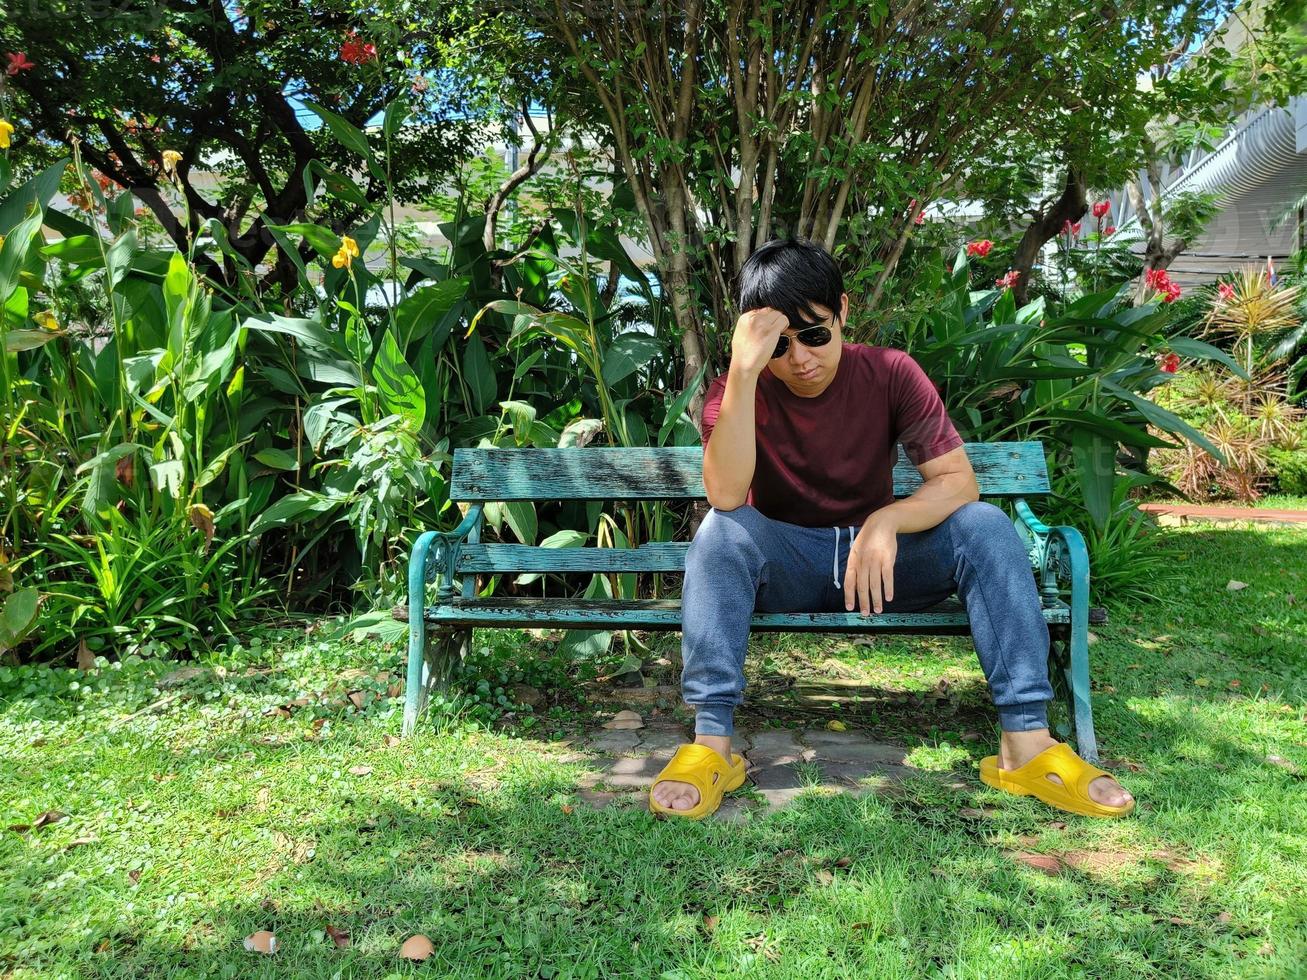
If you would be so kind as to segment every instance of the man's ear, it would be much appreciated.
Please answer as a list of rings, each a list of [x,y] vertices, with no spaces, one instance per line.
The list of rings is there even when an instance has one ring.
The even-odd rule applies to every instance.
[[[847,292],[841,294],[841,307],[840,322],[842,328],[847,322],[849,303],[849,298]]]

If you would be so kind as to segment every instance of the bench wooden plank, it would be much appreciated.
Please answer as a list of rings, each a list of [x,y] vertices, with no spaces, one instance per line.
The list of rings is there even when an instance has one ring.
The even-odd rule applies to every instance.
[[[681,627],[681,607],[678,599],[644,599],[636,600],[494,597],[483,599],[453,601],[427,607],[425,619],[433,625],[449,627],[624,629],[639,629],[655,631],[679,631]],[[750,629],[765,632],[935,633],[968,634],[968,616],[956,596],[922,611],[910,613],[886,613],[864,617],[858,612],[804,613],[754,613]],[[1070,623],[1070,609],[1064,605],[1043,610],[1045,621],[1053,626]]]
[[[460,550],[457,565],[457,573],[540,572],[614,573],[641,572],[683,573],[689,542],[658,542],[631,548],[546,548],[509,544],[464,545]]]
[[[521,448],[455,449],[449,499],[462,502],[534,500],[635,500],[706,499],[702,481],[703,449],[692,447],[641,448],[599,447],[548,449]],[[1042,444],[1035,442],[969,443],[965,445],[983,497],[1035,496],[1049,493],[1050,487]],[[894,475],[894,496],[909,496],[923,481],[899,445]]]

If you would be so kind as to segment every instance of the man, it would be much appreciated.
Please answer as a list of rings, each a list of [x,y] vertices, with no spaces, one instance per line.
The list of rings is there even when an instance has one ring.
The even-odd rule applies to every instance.
[[[741,271],[740,317],[735,326],[729,372],[711,383],[703,412],[704,483],[710,508],[687,552],[683,591],[683,697],[696,710],[695,743],[682,745],[650,789],[651,811],[698,819],[717,809],[723,794],[743,784],[746,764],[731,748],[734,709],[742,700],[744,659],[753,611],[911,612],[928,607],[957,592],[968,612],[973,638],[1003,729],[998,754],[981,762],[984,782],[1080,814],[1122,817],[1134,802],[1112,777],[1051,738],[1047,725],[1049,635],[1025,546],[1003,510],[979,499],[974,473],[935,387],[911,357],[896,350],[841,341],[849,305],[838,266],[822,248],[808,241],[776,240],[755,251]],[[899,442],[924,479],[912,496],[894,501],[891,475]]]

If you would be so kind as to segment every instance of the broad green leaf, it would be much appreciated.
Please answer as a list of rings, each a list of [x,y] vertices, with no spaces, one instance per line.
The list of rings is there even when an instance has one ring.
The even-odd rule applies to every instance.
[[[579,630],[568,630],[560,642],[558,651],[573,660],[592,659],[602,655],[607,651],[611,641],[611,631]],[[606,575],[593,575],[585,594],[585,598],[612,598],[611,585]]]
[[[274,448],[267,448],[255,453],[253,459],[267,466],[282,471],[294,471],[299,469],[299,463],[294,455],[282,449]]]
[[[321,118],[338,141],[347,148],[370,160],[371,156],[368,141],[363,131],[346,120],[341,116],[310,100],[303,100],[304,105]]]
[[[677,396],[668,408],[658,434],[657,444],[661,446],[665,445],[668,435],[672,432],[683,415],[688,404],[694,393],[701,385],[709,366],[705,361],[691,384]]]
[[[4,352],[9,353],[15,353],[39,348],[63,335],[63,331],[17,329],[3,332],[4,340]]]
[[[269,227],[280,232],[299,235],[312,246],[321,255],[325,257],[333,256],[341,247],[341,237],[325,227],[311,223],[292,223],[283,225],[270,225]]]
[[[565,529],[554,533],[540,542],[539,547],[546,548],[571,548],[583,546],[588,537],[585,533],[575,530]],[[542,573],[523,573],[514,580],[517,585],[530,585],[542,577]]]
[[[1177,416],[1146,398],[1103,378],[1103,388],[1133,405],[1155,426],[1171,433],[1184,436],[1207,451],[1223,466],[1228,465],[1222,453],[1204,434]]]
[[[464,379],[469,389],[473,403],[472,407],[475,414],[484,414],[487,407],[496,401],[497,385],[495,374],[484,344],[479,334],[475,334],[466,340],[463,357],[463,367]]]
[[[521,543],[527,545],[534,545],[537,533],[537,518],[534,501],[510,501],[503,503],[503,513],[505,519]]]
[[[0,248],[0,302],[6,301],[18,286],[19,273],[26,260],[28,249],[33,239],[39,234],[43,221],[43,214],[38,211],[17,225],[5,238]]]
[[[510,417],[514,432],[514,439],[518,446],[524,446],[531,439],[532,427],[536,420],[536,409],[529,403],[513,400],[499,402],[500,406]]]
[[[444,325],[446,337],[449,325],[442,322],[466,295],[469,281],[465,278],[455,278],[431,285],[421,287],[399,303],[395,310],[395,327],[402,349],[407,351],[410,344],[422,339],[438,325]],[[438,338],[438,345],[443,344],[444,338]]]
[[[1173,336],[1166,339],[1166,346],[1181,356],[1204,360],[1215,360],[1227,366],[1241,379],[1248,380],[1248,375],[1244,368],[1225,351],[1212,345],[1193,338],[1178,336]]]
[[[255,534],[288,524],[295,523],[301,519],[326,513],[337,507],[343,502],[343,498],[331,497],[307,491],[301,491],[283,497],[260,514],[251,525],[250,531]]]
[[[3,653],[17,645],[35,623],[40,604],[40,592],[33,587],[14,592],[6,596],[0,609],[0,653]]]
[[[244,329],[290,335],[308,344],[327,350],[344,353],[339,334],[330,333],[318,320],[285,317],[275,314],[266,314],[268,319],[249,317],[240,325]]]
[[[604,357],[602,372],[604,382],[611,386],[616,384],[641,368],[660,352],[662,345],[654,335],[636,331],[628,331],[615,338]]]
[[[1113,483],[1115,478],[1115,442],[1084,429],[1077,429],[1072,434],[1072,451],[1076,467],[1076,474],[1083,496],[1086,509],[1094,523],[1100,528],[1106,527],[1111,514]]]
[[[380,350],[373,366],[373,376],[380,398],[388,413],[403,416],[411,422],[415,430],[420,430],[425,421],[427,401],[420,379],[407,363],[391,332],[388,328],[384,333]]]
[[[149,467],[150,476],[156,491],[165,492],[176,500],[181,494],[181,485],[184,474],[184,467],[182,461],[173,459],[152,463]]]

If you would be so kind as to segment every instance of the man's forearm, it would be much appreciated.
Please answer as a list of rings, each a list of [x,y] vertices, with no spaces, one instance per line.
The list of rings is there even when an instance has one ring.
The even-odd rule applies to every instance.
[[[875,511],[866,521],[890,521],[897,532],[907,533],[931,529],[943,521],[962,505],[979,499],[974,475],[969,473],[945,473],[926,481],[912,494]]]
[[[746,501],[756,465],[755,401],[757,378],[744,373],[730,372],[717,419],[704,453],[703,476],[706,493],[710,505],[720,510],[731,510],[742,505]]]

